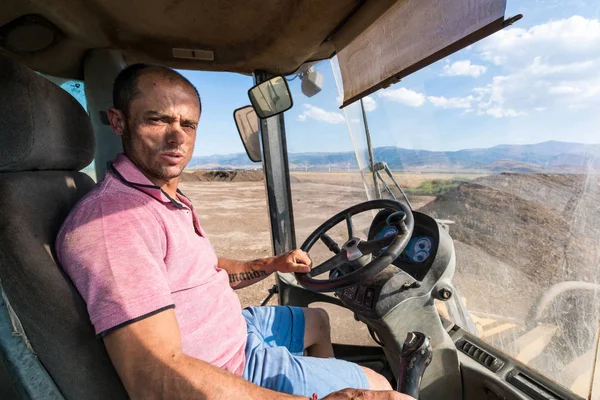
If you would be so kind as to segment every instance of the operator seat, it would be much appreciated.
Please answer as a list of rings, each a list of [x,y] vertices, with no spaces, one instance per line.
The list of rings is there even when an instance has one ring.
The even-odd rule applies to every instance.
[[[56,263],[54,248],[56,234],[71,208],[95,184],[90,177],[78,171],[90,163],[94,155],[94,137],[90,120],[86,112],[72,96],[34,71],[0,54],[0,398],[40,399],[124,399],[128,396],[111,363],[102,341],[96,338],[87,313],[84,301]]]

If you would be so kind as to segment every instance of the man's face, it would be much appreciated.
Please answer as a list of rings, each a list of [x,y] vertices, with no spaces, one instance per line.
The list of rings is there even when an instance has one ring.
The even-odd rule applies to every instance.
[[[128,115],[119,114],[122,118],[121,131],[113,125],[116,133],[122,135],[125,153],[149,179],[159,186],[179,177],[185,167],[190,161],[193,151],[200,114],[200,107],[198,98],[194,90],[179,82],[170,80],[157,74],[147,74],[139,78],[137,84],[138,94],[130,103]]]

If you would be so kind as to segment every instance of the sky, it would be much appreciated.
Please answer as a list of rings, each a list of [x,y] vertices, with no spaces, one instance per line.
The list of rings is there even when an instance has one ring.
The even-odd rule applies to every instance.
[[[514,25],[413,74],[395,85],[370,95],[364,100],[373,146],[397,146],[406,148],[449,151],[467,148],[484,148],[502,144],[536,143],[551,140],[590,143],[600,143],[600,0],[507,0],[506,18],[521,13],[525,17]],[[362,127],[362,118],[355,106],[340,111],[340,96],[332,70],[332,62],[326,59],[315,66],[324,76],[324,89],[310,99],[300,92],[300,79],[289,81],[295,106],[285,113],[288,152],[347,151],[354,149],[348,129]],[[190,71],[181,71],[198,89],[202,97],[203,107],[194,156],[245,152],[233,119],[233,110],[249,104],[247,92],[253,83],[252,77],[238,74]]]

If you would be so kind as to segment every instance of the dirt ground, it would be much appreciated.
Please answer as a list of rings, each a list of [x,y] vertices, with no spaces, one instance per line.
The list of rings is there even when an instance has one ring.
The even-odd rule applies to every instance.
[[[292,172],[292,175],[302,182],[306,182],[321,183],[333,185],[350,185],[363,187],[364,186],[359,173],[355,172],[337,172],[333,173],[317,172]],[[438,179],[445,180],[458,179],[472,180],[484,176],[480,174],[460,173],[411,173],[393,172],[394,177],[401,187],[406,188],[416,188],[424,181]]]

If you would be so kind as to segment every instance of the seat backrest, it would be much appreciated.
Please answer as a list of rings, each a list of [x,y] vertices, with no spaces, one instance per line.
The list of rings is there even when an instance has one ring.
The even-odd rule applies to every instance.
[[[90,163],[94,153],[94,137],[89,117],[79,103],[67,93],[30,69],[0,55],[0,293],[0,376],[0,397],[9,393],[20,398],[115,399],[128,397],[110,361],[102,341],[95,337],[83,300],[55,261],[54,246],[56,234],[71,208],[95,184],[90,177],[78,171]]]

